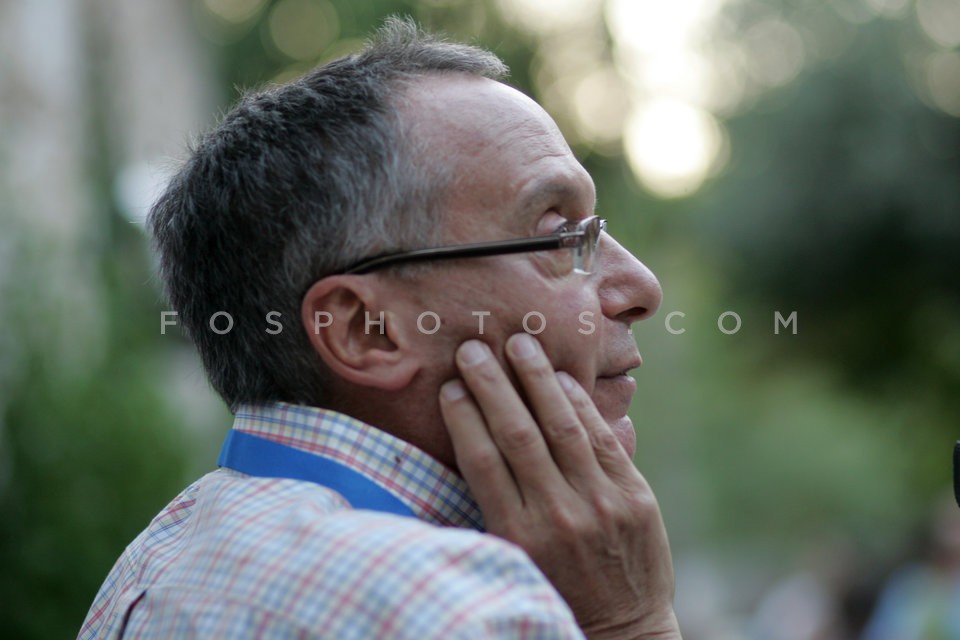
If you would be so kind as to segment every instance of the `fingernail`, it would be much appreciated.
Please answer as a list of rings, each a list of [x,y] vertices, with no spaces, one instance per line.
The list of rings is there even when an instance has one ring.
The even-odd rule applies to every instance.
[[[536,353],[537,348],[535,339],[527,333],[520,333],[513,336],[510,340],[509,346],[512,353],[516,357],[525,359],[533,357]]]
[[[465,396],[466,392],[464,387],[460,380],[455,379],[447,382],[441,386],[440,393],[444,400],[451,402],[459,400]]]
[[[561,386],[564,390],[568,392],[572,391],[575,387],[576,383],[574,379],[567,373],[559,370],[556,374],[558,380]]]
[[[470,340],[461,345],[459,352],[460,361],[464,364],[471,365],[476,364],[484,360],[487,356],[487,349],[481,342],[474,340]]]

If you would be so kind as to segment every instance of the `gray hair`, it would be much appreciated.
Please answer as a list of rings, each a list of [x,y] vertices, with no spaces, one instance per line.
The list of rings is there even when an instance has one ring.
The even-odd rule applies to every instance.
[[[299,318],[303,295],[313,282],[373,253],[419,247],[436,236],[439,204],[451,177],[404,135],[397,119],[397,102],[410,81],[424,75],[454,73],[501,79],[508,71],[496,55],[475,47],[446,42],[422,32],[412,21],[391,17],[363,51],[319,67],[296,81],[244,97],[213,131],[201,138],[151,211],[148,222],[160,256],[160,269],[170,303],[199,352],[212,385],[232,409],[242,403],[277,401],[323,405],[330,374],[312,348]],[[211,330],[210,318],[223,310],[235,320],[231,332],[221,335]],[[265,316],[274,310],[283,330],[274,336]]]

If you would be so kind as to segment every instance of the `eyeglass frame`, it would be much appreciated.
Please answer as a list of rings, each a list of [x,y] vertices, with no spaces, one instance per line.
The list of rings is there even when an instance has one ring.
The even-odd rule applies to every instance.
[[[562,249],[566,248],[575,249],[573,271],[580,274],[588,275],[591,271],[582,268],[584,246],[591,231],[591,225],[597,229],[589,255],[595,255],[598,248],[601,233],[606,229],[607,221],[595,215],[579,220],[574,230],[554,233],[544,236],[433,247],[408,251],[387,253],[362,260],[338,272],[343,275],[360,275],[398,264],[422,261],[491,256]]]

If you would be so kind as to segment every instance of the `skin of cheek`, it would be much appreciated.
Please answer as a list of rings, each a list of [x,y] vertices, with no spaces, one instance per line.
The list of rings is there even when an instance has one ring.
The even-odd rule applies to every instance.
[[[596,291],[579,277],[556,279],[539,278],[536,288],[530,285],[531,279],[515,269],[510,272],[513,280],[503,274],[480,273],[483,277],[458,279],[456,283],[445,281],[441,290],[430,286],[407,287],[405,291],[416,291],[398,311],[397,320],[412,328],[412,342],[409,347],[424,362],[409,391],[425,400],[419,406],[418,431],[407,435],[409,439],[449,466],[455,468],[454,456],[440,417],[437,396],[441,384],[460,375],[454,361],[456,349],[466,340],[479,339],[489,346],[525,403],[526,399],[511,368],[507,365],[504,350],[506,340],[513,334],[524,331],[523,319],[530,311],[543,314],[545,327],[536,336],[555,369],[565,371],[577,379],[589,394],[593,394],[599,366],[604,362],[602,353],[604,321]],[[530,315],[527,324],[532,334],[541,327],[540,317]],[[483,312],[483,334],[480,333],[480,318],[473,312]],[[417,326],[417,318],[421,317],[422,332]],[[490,282],[502,283],[492,289]],[[436,327],[436,317],[440,317],[440,327]],[[413,440],[414,435],[421,437],[422,441]]]
[[[513,334],[526,331],[536,337],[555,369],[566,371],[580,382],[588,392],[592,391],[597,371],[602,335],[598,300],[591,300],[587,290],[578,283],[569,283],[565,286],[549,287],[534,295],[519,291],[497,297],[498,305],[481,306],[474,301],[473,308],[453,310],[454,315],[451,324],[466,329],[450,342],[457,345],[470,338],[480,339],[489,345],[517,388],[517,381],[506,361],[504,350],[506,341]],[[480,320],[472,311],[490,312],[483,319],[483,335],[479,334]],[[467,298],[478,302],[485,297],[476,292]],[[585,311],[588,322],[581,321],[581,315]],[[516,304],[508,304],[514,301],[524,301]]]
[[[546,319],[546,329],[537,336],[555,369],[565,371],[574,377],[588,392],[592,391],[599,362],[602,338],[601,319],[598,304],[593,303],[585,296],[567,295],[550,311],[542,311]],[[538,322],[538,319],[532,319],[531,324]]]
[[[526,316],[526,329],[537,338],[554,367],[570,374],[580,382],[588,392],[592,391],[601,357],[603,322],[599,298],[591,285],[580,276],[573,273],[559,278],[548,269],[553,263],[546,256],[526,260],[503,258],[495,265],[472,273],[460,273],[457,278],[426,279],[413,287],[408,282],[404,290],[412,293],[399,318],[414,329],[414,349],[425,357],[424,374],[438,385],[458,375],[454,362],[455,350],[466,340],[479,339],[489,346],[516,387],[517,381],[506,361],[504,350],[506,341],[511,335],[525,331],[524,322]]]

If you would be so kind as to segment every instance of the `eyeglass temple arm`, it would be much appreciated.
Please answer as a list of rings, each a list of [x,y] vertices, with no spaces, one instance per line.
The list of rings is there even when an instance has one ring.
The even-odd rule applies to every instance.
[[[346,270],[342,273],[361,275],[389,265],[418,261],[450,257],[463,258],[520,253],[535,249],[546,250],[575,246],[580,233],[573,232],[556,235],[524,239],[507,240],[424,249],[384,255],[365,261]]]

